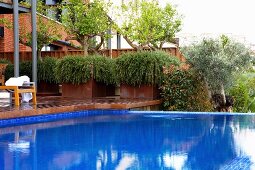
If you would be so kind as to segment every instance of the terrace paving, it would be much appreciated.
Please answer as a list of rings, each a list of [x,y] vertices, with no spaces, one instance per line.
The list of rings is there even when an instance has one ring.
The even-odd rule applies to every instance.
[[[14,104],[6,103],[0,101],[0,119],[5,119],[21,117],[31,116],[56,113],[67,112],[95,109],[140,109],[146,109],[155,107],[161,104],[161,100],[156,100],[134,99],[120,99],[116,97],[103,98],[91,99],[82,99],[66,98],[59,96],[37,96],[37,105],[33,105],[32,103],[22,103],[19,107],[12,105]]]

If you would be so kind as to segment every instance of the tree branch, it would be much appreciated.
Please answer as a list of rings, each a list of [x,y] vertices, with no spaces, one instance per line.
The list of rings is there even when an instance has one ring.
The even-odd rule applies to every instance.
[[[97,46],[96,44],[95,50],[99,50],[102,45],[103,45],[104,41],[104,37],[102,36],[100,36],[101,41],[100,42]]]
[[[158,48],[153,47],[155,46],[153,45],[148,44],[148,46],[154,51]]]
[[[163,41],[161,41],[160,44],[159,48],[161,51],[165,42]]]
[[[131,47],[137,50],[138,48],[139,50],[139,46],[138,46],[134,44],[133,43],[128,37],[123,35],[123,37]]]
[[[154,42],[151,43],[153,48],[155,49],[159,49],[158,45]]]

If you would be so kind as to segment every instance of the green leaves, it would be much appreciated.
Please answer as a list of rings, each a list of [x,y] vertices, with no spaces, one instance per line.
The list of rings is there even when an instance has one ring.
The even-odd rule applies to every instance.
[[[12,21],[11,23],[10,19],[6,18],[0,18],[0,25],[2,25],[7,28],[9,29],[12,28]]]
[[[38,66],[38,71],[37,75],[38,79],[38,82],[43,81],[51,83],[58,83],[58,82],[55,76],[54,71],[58,59],[50,57],[47,57],[42,60],[43,61],[38,61],[37,68]],[[20,75],[26,75],[32,79],[32,62],[30,61],[24,61],[26,62],[21,62],[19,66],[20,68]],[[14,76],[14,65],[9,62],[5,73],[6,80]],[[1,61],[0,61],[1,64],[3,62]]]
[[[107,84],[113,84],[117,81],[115,81],[113,61],[111,59],[101,56],[89,56],[85,57],[77,56],[67,56],[58,62],[55,70],[55,74],[59,82],[64,83],[69,83],[76,84],[85,83],[92,78],[99,82],[103,82]]]
[[[181,23],[181,18],[178,14],[176,10],[171,4],[167,4],[165,7],[161,7],[157,0],[141,0],[137,1],[130,1],[125,5],[124,3],[121,7],[120,14],[112,17],[115,18],[115,22],[119,24],[116,29],[123,35],[128,38],[132,42],[137,42],[140,47],[150,46],[157,49],[161,48],[165,42],[172,42],[175,37],[175,34],[180,31]],[[123,22],[118,22],[119,19]],[[115,16],[120,16],[116,18]]]
[[[222,36],[219,40],[210,39],[206,39],[196,44],[194,44],[188,47],[183,48],[182,51],[191,65],[198,70],[200,74],[204,77],[212,89],[217,91],[221,83],[226,86],[230,84],[233,80],[235,74],[240,73],[247,67],[250,61],[250,51],[242,44],[231,40],[226,37]]]
[[[62,15],[62,21],[66,28],[68,32],[72,35],[82,44],[89,44],[90,39],[91,39],[96,36],[100,36],[105,37],[107,36],[107,30],[110,29],[110,24],[111,26],[110,20],[107,14],[110,4],[108,3],[103,3],[102,1],[98,0],[94,0],[93,2],[89,3],[84,3],[84,0],[64,0],[63,3],[62,10],[64,11]],[[87,36],[87,39],[83,38]],[[84,47],[85,51],[87,47]]]
[[[54,84],[58,83],[58,82],[54,73],[54,70],[56,66],[58,59],[51,57],[47,57],[42,60],[43,61],[38,61],[38,82],[42,81],[50,83],[54,83]]]
[[[118,58],[116,60],[116,72],[118,75],[118,81],[122,83],[124,83],[135,86],[139,86],[142,84],[156,85],[160,85],[162,82],[164,77],[163,70],[163,66],[169,67],[171,65],[179,65],[179,60],[175,57],[171,56],[164,52],[160,51],[141,51],[143,52],[130,53],[126,53],[122,55]]]
[[[161,91],[162,89],[161,96],[163,99],[163,105],[165,110],[171,110],[194,111],[211,111],[212,107],[210,103],[206,88],[204,84],[204,82],[201,76],[193,70],[182,70],[176,69],[178,70],[175,70],[169,74],[167,74],[161,87],[160,86]]]
[[[234,100],[234,104],[233,109],[235,112],[247,112],[248,110],[249,93],[247,85],[243,82],[238,82],[238,84],[237,84],[232,87],[231,86],[230,93],[232,97],[233,95]]]
[[[27,75],[31,80],[32,76],[32,62],[30,61],[27,61],[19,63],[20,72],[20,76]],[[12,64],[8,64],[8,65],[5,72],[5,79],[8,80],[9,78],[14,77],[14,65]]]
[[[61,39],[61,33],[63,30],[63,26],[59,24],[59,23],[55,21],[45,17],[48,10],[50,10],[51,7],[47,6],[48,5],[43,5],[43,2],[39,1],[38,0],[37,11],[40,14],[37,14],[37,51],[38,49],[39,53],[44,45],[48,45],[54,41],[60,39]],[[21,24],[20,33],[20,40],[22,44],[32,47],[32,38],[31,29],[28,29],[26,24]],[[28,15],[26,14],[21,14],[24,15]]]
[[[6,59],[0,59],[0,63],[3,64],[11,64],[11,61],[10,61]]]
[[[255,76],[254,71],[249,71],[242,75],[237,77],[236,80],[229,89],[228,91],[231,96],[233,96],[234,100],[234,104],[233,108],[235,112],[255,112]]]

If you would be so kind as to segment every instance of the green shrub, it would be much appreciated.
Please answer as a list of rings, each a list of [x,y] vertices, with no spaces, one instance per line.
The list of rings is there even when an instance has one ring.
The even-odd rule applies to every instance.
[[[8,64],[5,71],[5,81],[12,77],[14,77],[14,65],[12,64]]]
[[[6,59],[0,59],[0,63],[5,64],[11,64],[11,61],[10,61]]]
[[[119,82],[127,84],[134,86],[140,86],[141,84],[156,85],[160,85],[163,81],[164,76],[163,71],[163,66],[167,67],[171,65],[179,65],[180,62],[176,57],[168,55],[167,53],[160,51],[141,51],[143,52],[127,53],[126,53],[122,55],[118,58],[116,60],[116,71],[118,79]]]
[[[21,62],[19,65],[19,70],[20,70],[19,72],[20,76],[26,75],[27,76],[31,79],[32,82],[32,63],[31,61],[27,61],[25,62]],[[5,79],[7,80],[12,77],[14,77],[14,64],[8,64],[8,65],[5,72]]]
[[[234,98],[234,102],[233,111],[236,112],[247,112],[248,106],[249,96],[249,92],[247,86],[242,82],[238,82],[237,84],[232,87],[229,91],[230,95]]]
[[[113,84],[117,81],[115,81],[114,72],[114,62],[109,58],[107,58],[102,56],[98,56],[94,55],[96,56],[89,56],[85,57],[81,56],[68,56],[57,62],[57,65],[55,70],[55,74],[57,78],[58,81],[62,83],[69,83],[76,84],[85,83],[92,78],[96,80],[98,82],[103,82],[107,84]]]
[[[9,60],[5,59],[0,59],[0,63],[3,64],[8,64],[6,68],[4,73],[5,75],[5,81],[9,79],[10,77],[14,77],[12,76],[13,74],[13,69],[14,69],[13,65]]]
[[[241,75],[238,75],[232,86],[228,89],[228,93],[234,98],[234,105],[233,110],[236,112],[255,112],[255,75],[254,70],[249,70],[249,71]]]
[[[205,84],[204,84],[202,79],[197,73],[192,70],[176,70],[168,74],[167,74],[164,81],[162,86],[161,87],[161,91],[162,89],[161,95],[163,99],[163,108],[166,110],[170,110],[193,111],[210,111],[212,110],[212,106],[210,102]]]
[[[54,84],[58,83],[58,82],[54,73],[55,68],[57,64],[58,59],[51,57],[47,57],[42,60],[43,61],[38,61],[38,82],[44,81],[45,82],[52,83],[56,83]]]
[[[32,62],[30,61],[24,61],[26,62],[21,62],[20,65],[20,76],[21,76],[25,75],[29,77],[32,82]]]
[[[56,68],[57,59],[55,58],[46,57],[43,61],[38,61],[37,68],[38,66],[37,78],[38,76],[38,82],[43,81],[51,83],[57,83],[54,72],[55,66]],[[32,82],[32,62],[30,61],[24,61],[26,62],[21,62],[19,65],[20,72],[20,76],[27,75],[30,79]],[[6,69],[5,74],[6,79],[7,81],[10,77],[14,77],[14,66],[13,64],[9,64]]]

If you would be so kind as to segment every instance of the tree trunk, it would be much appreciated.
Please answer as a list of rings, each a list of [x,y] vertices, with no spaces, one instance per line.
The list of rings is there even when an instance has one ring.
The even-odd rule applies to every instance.
[[[41,50],[37,49],[37,57],[39,61],[42,61]]]
[[[221,96],[222,94],[224,105],[226,104],[226,98],[225,93],[224,86],[221,82],[220,91]]]
[[[101,41],[100,42],[97,46],[96,44],[95,50],[98,51],[103,44],[104,42],[104,37],[102,36],[100,36]]]
[[[205,78],[204,80],[207,91],[208,96],[211,101],[212,98],[212,93],[208,84],[207,80]]]
[[[162,50],[163,48],[164,42],[160,42],[160,44],[159,49]]]
[[[137,50],[137,49],[140,47],[134,44],[133,43],[128,37],[123,35],[123,37],[131,47]]]
[[[88,42],[89,38],[88,36],[84,36],[83,39],[83,44],[84,56],[88,56],[88,52],[89,44]]]
[[[149,48],[154,51],[155,51],[159,48],[155,48],[155,46],[153,45],[148,44]]]

